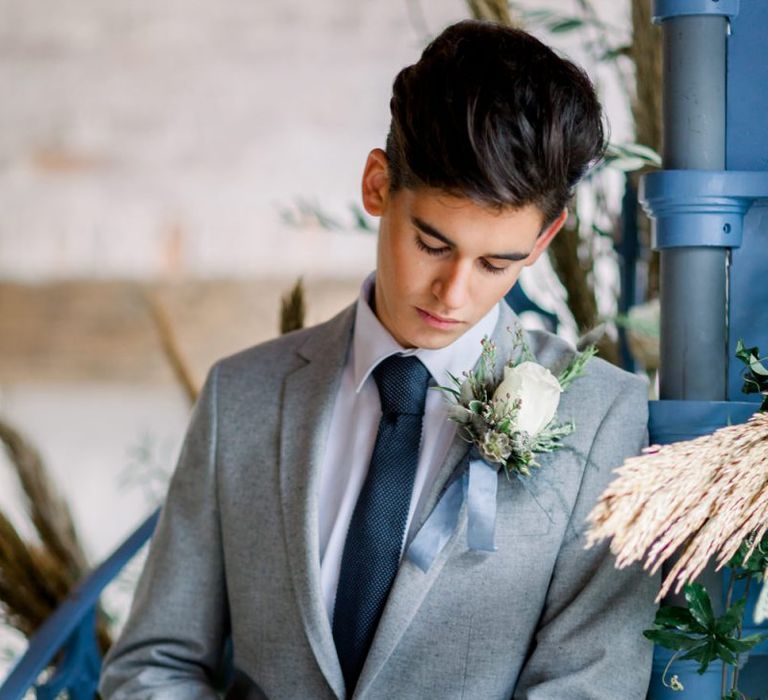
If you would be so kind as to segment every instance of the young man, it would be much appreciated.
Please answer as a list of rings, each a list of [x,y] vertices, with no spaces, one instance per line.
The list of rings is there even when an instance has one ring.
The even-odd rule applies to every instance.
[[[600,107],[586,75],[526,33],[476,21],[448,27],[394,83],[391,129],[385,149],[370,152],[362,177],[365,210],[380,219],[376,272],[364,284],[358,302],[324,324],[279,338],[219,362],[211,372],[198,402],[125,631],[107,659],[101,687],[103,698],[214,698],[213,677],[229,639],[235,680],[229,696],[272,699],[390,698],[529,698],[535,700],[645,698],[652,650],[640,632],[653,618],[655,582],[638,570],[616,571],[606,547],[583,550],[583,522],[614,468],[642,447],[645,438],[646,390],[642,381],[596,359],[561,398],[557,417],[577,425],[561,450],[545,456],[527,483],[498,476],[496,552],[478,552],[467,547],[467,513],[463,507],[449,540],[425,572],[406,557],[408,548],[452,480],[467,467],[468,445],[457,434],[444,395],[427,389],[476,365],[484,335],[493,338],[502,362],[515,352],[514,313],[501,301],[524,267],[536,262],[562,226],[571,189],[603,149]],[[573,349],[555,336],[536,331],[527,337],[537,362],[557,372],[573,357]]]

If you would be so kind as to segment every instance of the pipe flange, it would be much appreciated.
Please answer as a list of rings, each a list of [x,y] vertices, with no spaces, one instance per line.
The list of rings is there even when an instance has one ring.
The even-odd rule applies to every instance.
[[[668,170],[648,173],[641,179],[639,197],[640,202],[647,214],[653,220],[652,245],[654,249],[681,247],[714,247],[733,248],[741,246],[744,215],[757,199],[768,199],[768,171],[732,171]]]
[[[661,24],[664,20],[684,16],[702,16],[700,15],[735,17],[739,12],[739,0],[653,0],[652,21],[656,24]]]

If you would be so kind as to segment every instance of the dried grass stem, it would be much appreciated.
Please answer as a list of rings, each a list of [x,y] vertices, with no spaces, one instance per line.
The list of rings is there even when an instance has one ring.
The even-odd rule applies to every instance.
[[[591,529],[588,535],[588,547],[605,538],[612,538],[611,549],[620,568],[642,560],[646,569],[654,572],[678,550],[680,555],[665,578],[659,596],[659,600],[674,587],[679,592],[683,585],[697,577],[711,558],[716,557],[718,570],[737,553],[742,541],[753,535],[755,544],[748,554],[747,559],[768,528],[768,413],[756,413],[747,423],[730,426],[696,439],[647,449],[644,454],[629,459],[616,471],[617,477],[602,495],[589,517]]]

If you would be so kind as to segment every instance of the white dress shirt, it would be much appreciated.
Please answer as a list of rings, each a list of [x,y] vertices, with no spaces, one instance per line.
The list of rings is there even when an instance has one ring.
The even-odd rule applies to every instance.
[[[321,567],[321,583],[327,612],[332,623],[334,606],[344,545],[354,508],[366,477],[378,430],[381,413],[377,386],[371,372],[382,360],[394,354],[414,355],[420,359],[431,375],[430,385],[451,386],[448,372],[457,377],[474,366],[480,355],[482,337],[492,335],[500,311],[497,304],[476,324],[450,345],[440,349],[403,349],[375,316],[370,306],[375,280],[375,272],[364,281],[357,303],[352,342],[334,406],[327,443],[321,466],[319,485],[319,528]],[[421,508],[437,473],[446,456],[456,431],[456,424],[448,419],[448,405],[444,392],[431,388],[427,393],[419,458],[406,526],[407,542],[413,534],[410,530],[414,515]]]

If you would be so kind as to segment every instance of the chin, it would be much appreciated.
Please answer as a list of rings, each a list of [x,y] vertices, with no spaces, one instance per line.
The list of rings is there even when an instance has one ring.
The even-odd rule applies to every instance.
[[[425,342],[418,345],[418,347],[425,349],[434,350],[438,350],[446,347],[456,340],[456,338],[452,338],[448,339],[443,339],[442,341],[436,340],[432,342]]]
[[[409,346],[414,347],[433,350],[437,350],[445,347],[449,345],[459,338],[463,333],[444,332],[429,330],[413,333],[409,338]]]

